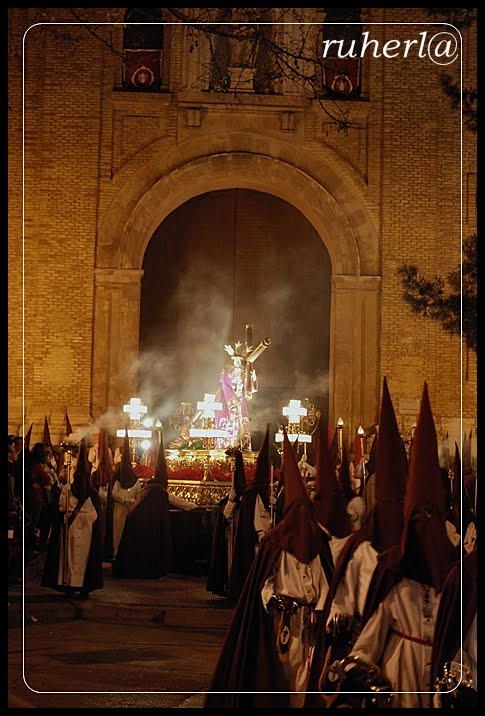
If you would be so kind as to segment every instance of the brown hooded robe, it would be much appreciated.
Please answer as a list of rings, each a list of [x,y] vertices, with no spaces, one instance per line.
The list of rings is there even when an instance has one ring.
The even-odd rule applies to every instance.
[[[127,515],[116,558],[113,562],[113,576],[120,578],[157,579],[167,574],[173,566],[173,548],[170,524],[170,516],[168,494],[168,473],[165,456],[162,434],[160,432],[160,442],[155,476],[147,483],[130,509]]]

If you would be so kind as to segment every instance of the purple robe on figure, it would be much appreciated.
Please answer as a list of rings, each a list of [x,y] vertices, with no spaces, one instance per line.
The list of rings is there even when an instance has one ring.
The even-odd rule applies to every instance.
[[[216,394],[216,401],[222,402],[222,409],[216,414],[215,423],[216,429],[224,430],[229,433],[229,437],[225,438],[215,438],[215,448],[222,449],[229,447],[237,447],[242,450],[251,450],[251,436],[249,428],[249,421],[247,403],[243,389],[239,397],[235,391],[230,376],[226,370],[222,371],[220,380],[221,385]]]

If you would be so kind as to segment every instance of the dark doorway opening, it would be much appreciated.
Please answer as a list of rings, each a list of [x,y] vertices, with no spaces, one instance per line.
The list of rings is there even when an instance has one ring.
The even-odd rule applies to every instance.
[[[161,417],[167,441],[172,437],[170,427],[177,421],[173,419],[183,401],[194,405],[208,393],[216,393],[221,370],[229,358],[223,346],[245,340],[245,323],[253,324],[253,341],[256,345],[265,338],[271,338],[271,344],[255,362],[259,387],[249,404],[251,429],[257,432],[265,429],[268,422],[276,427],[283,422],[282,411],[290,399],[308,400],[326,419],[328,412],[328,386],[331,264],[327,250],[313,227],[299,211],[285,201],[266,193],[242,189],[209,192],[191,199],[166,218],[154,233],[144,256],[141,302],[139,391],[153,416]]]

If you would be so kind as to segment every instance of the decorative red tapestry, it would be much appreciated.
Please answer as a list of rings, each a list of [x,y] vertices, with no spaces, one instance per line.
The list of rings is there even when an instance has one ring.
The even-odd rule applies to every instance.
[[[153,90],[159,88],[161,79],[161,49],[149,50],[144,49],[140,50],[125,50],[124,75],[124,87],[139,90]]]
[[[360,70],[361,58],[354,59],[326,58],[323,63],[323,83],[325,90],[337,95],[350,96],[358,92],[360,84]]]

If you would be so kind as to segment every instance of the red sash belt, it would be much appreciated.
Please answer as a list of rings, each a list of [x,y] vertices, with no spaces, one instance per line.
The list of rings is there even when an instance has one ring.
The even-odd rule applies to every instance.
[[[408,635],[405,634],[397,630],[393,629],[391,631],[395,634],[406,640],[423,645],[432,647],[433,646],[433,642]]]

